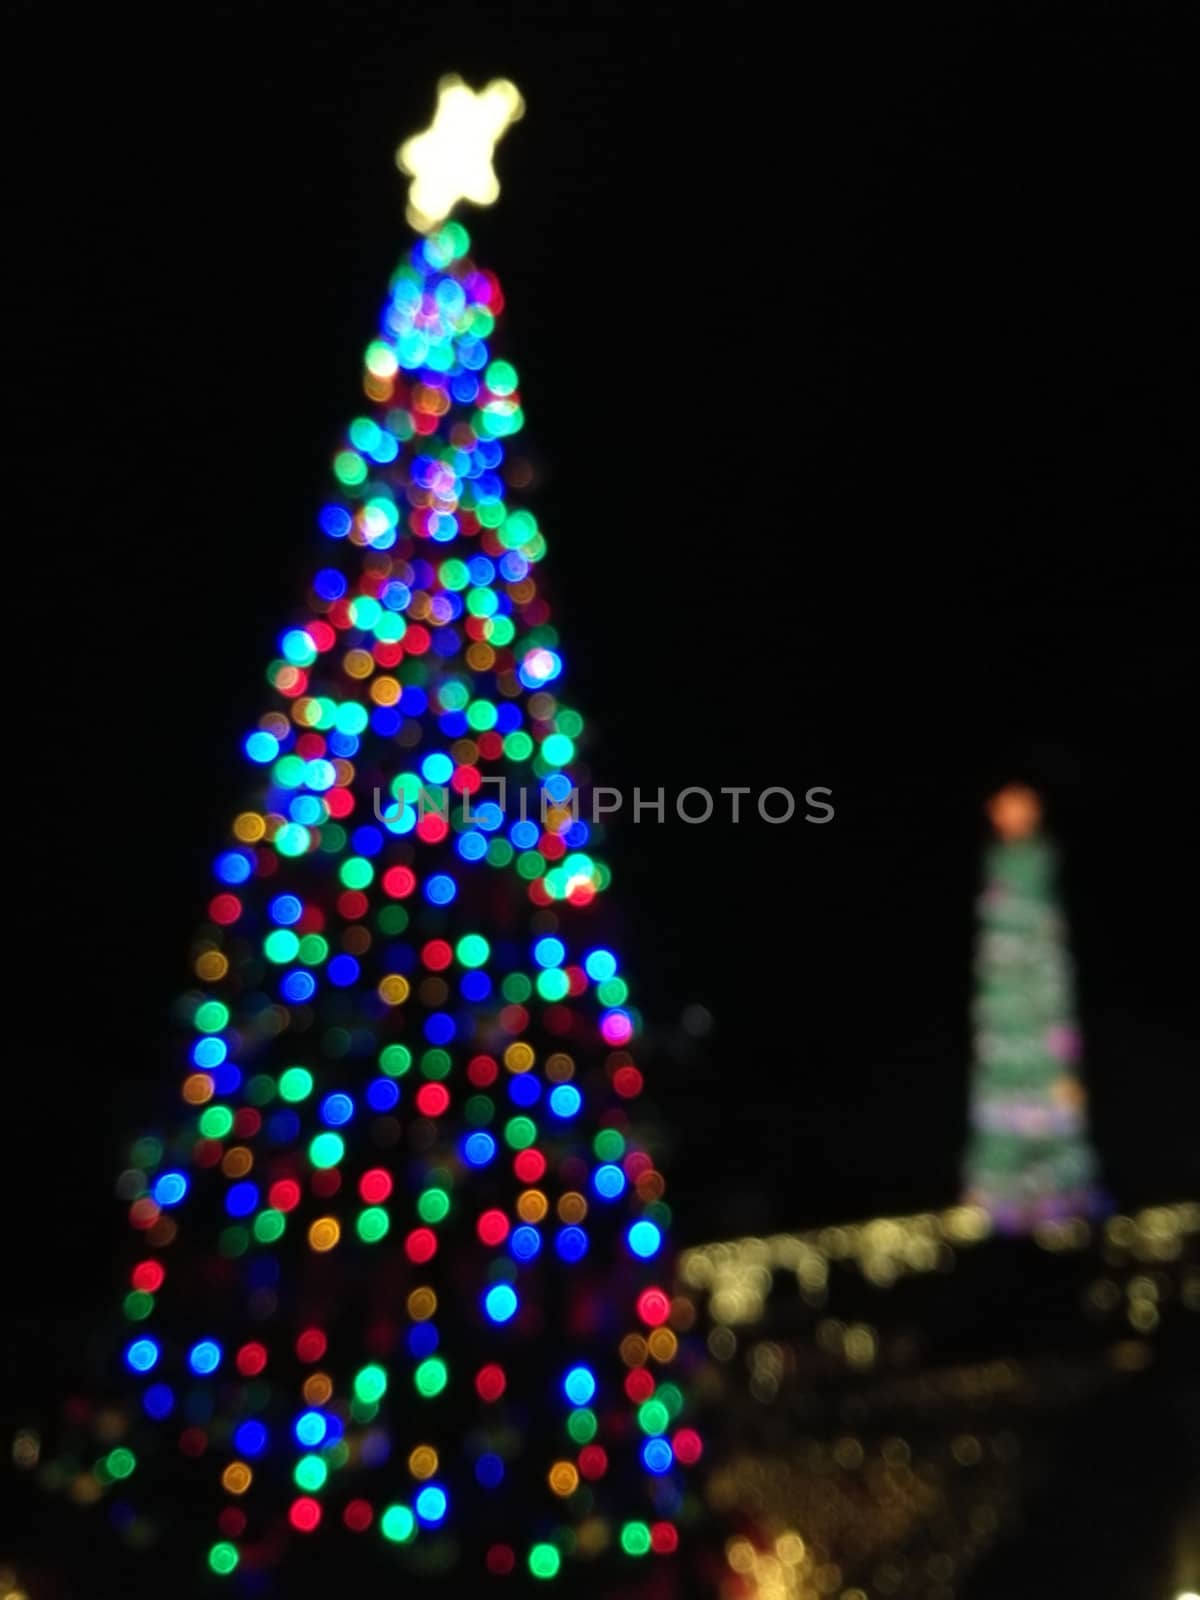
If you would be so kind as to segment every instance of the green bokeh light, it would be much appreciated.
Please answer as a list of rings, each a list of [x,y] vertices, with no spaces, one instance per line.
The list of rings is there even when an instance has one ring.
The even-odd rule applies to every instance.
[[[529,1568],[532,1575],[540,1579],[551,1579],[558,1574],[561,1564],[561,1557],[557,1547],[547,1543],[538,1543],[531,1548],[528,1559]]]
[[[448,1381],[448,1372],[445,1362],[437,1357],[432,1357],[420,1362],[414,1373],[414,1380],[418,1393],[425,1398],[433,1398],[444,1390]]]
[[[357,1398],[369,1404],[376,1402],[386,1393],[388,1382],[386,1371],[378,1364],[371,1364],[360,1370],[355,1377],[353,1387]]]

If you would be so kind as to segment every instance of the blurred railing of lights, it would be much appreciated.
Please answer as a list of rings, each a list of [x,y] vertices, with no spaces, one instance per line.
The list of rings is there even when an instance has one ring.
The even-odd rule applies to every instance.
[[[681,1254],[678,1277],[684,1291],[707,1295],[710,1318],[718,1325],[730,1328],[758,1321],[777,1278],[793,1278],[803,1299],[816,1308],[825,1304],[831,1268],[837,1263],[854,1269],[872,1286],[886,1290],[903,1278],[951,1268],[957,1253],[977,1247],[992,1235],[988,1215],[978,1206],[957,1206],[945,1210],[702,1245]],[[1115,1271],[1141,1264],[1149,1268],[1181,1262],[1187,1244],[1200,1236],[1200,1201],[1145,1208],[1130,1216],[1117,1215],[1102,1223],[1073,1219],[1044,1223],[1034,1233],[1035,1244],[1044,1251],[1060,1254],[1097,1248],[1105,1265]],[[1144,1307],[1154,1303],[1158,1287],[1152,1275],[1131,1278],[1124,1292],[1110,1279],[1109,1289],[1096,1291],[1092,1309],[1103,1310],[1106,1293]],[[1186,1310],[1200,1310],[1200,1268],[1184,1268],[1178,1294]],[[1129,1316],[1136,1331],[1149,1331],[1154,1319],[1144,1309]]]

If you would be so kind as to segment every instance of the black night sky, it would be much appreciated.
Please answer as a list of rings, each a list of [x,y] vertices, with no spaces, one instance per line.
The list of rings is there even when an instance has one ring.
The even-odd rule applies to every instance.
[[[1194,357],[1183,53],[1157,8],[891,8],[796,23],[766,8],[417,8],[394,4],[61,14],[18,5],[6,23],[10,166],[7,366],[17,417],[9,481],[10,977],[6,1166],[10,1308],[23,1363],[45,1318],[80,1316],[106,1292],[120,1144],[162,1067],[162,1037],[220,832],[240,793],[240,738],[262,707],[262,669],[319,553],[314,517],[392,266],[408,240],[395,144],[427,122],[440,73],[514,77],[529,109],[499,150],[500,205],[464,219],[508,294],[506,349],[519,367],[571,689],[591,728],[597,781],[671,795],[690,784],[833,789],[831,824],[623,825],[609,846],[638,998],[662,1045],[652,1066],[682,1240],[945,1204],[955,1196],[966,1111],[972,910],[988,789],[1013,776],[1039,784],[1063,851],[1095,1125],[1108,1187],[1124,1207],[1198,1190],[1194,732],[1197,578],[1188,415]],[[688,1047],[670,1037],[686,1006],[707,1007],[715,1026]]]

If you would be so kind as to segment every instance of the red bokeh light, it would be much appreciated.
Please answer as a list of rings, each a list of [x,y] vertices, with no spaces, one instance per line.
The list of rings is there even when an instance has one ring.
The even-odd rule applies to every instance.
[[[476,1375],[475,1386],[480,1398],[489,1403],[496,1401],[504,1394],[506,1386],[506,1377],[502,1367],[493,1363],[484,1366]]]

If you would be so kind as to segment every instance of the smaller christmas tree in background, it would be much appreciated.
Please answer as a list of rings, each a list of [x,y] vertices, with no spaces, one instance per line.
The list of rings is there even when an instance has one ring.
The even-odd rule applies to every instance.
[[[1085,1093],[1079,1070],[1081,1049],[1065,923],[1056,899],[1054,848],[1041,830],[1041,804],[1033,790],[1013,784],[992,798],[987,809],[996,835],[986,854],[985,886],[979,902],[980,931],[976,954],[975,1041],[965,1199],[984,1208],[1000,1230],[1018,1232],[1057,1218],[1088,1215],[1099,1208],[1095,1158],[1088,1138]]]

